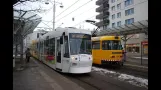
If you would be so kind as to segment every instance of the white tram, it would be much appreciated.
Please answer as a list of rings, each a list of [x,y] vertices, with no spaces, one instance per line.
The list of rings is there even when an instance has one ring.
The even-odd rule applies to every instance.
[[[34,51],[36,56],[38,57],[36,58],[40,60],[44,63],[54,69],[61,72],[70,73],[87,73],[91,72],[92,64],[91,45],[91,31],[87,30],[71,28],[59,28],[55,30],[57,31],[51,31],[37,39],[36,42]]]

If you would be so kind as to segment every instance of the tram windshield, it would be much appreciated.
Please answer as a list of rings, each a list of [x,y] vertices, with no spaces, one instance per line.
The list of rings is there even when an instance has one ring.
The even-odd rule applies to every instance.
[[[70,33],[69,35],[70,47],[70,51],[71,55],[82,54],[91,54],[91,35],[86,34],[74,33]]]
[[[122,50],[121,41],[119,40],[109,40],[107,41],[102,41],[102,49],[105,50]]]

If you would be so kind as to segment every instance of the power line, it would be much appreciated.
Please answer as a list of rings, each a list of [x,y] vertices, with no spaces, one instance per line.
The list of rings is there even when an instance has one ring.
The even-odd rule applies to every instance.
[[[81,0],[78,0],[75,2],[63,11],[59,14],[55,17],[57,17],[63,13],[64,12],[75,4],[79,1]]]
[[[93,17],[97,15],[93,15],[93,16],[86,19],[78,23],[73,26],[74,27],[78,25],[83,22],[85,22],[85,20],[93,18]]]
[[[92,1],[93,0],[91,0],[87,2],[81,6],[69,13],[58,20],[56,22],[60,21],[60,20],[69,15],[80,8]]]
[[[68,9],[78,2],[80,0],[78,0],[75,2],[66,9],[63,11],[58,15],[56,17],[60,15]],[[52,22],[53,22],[53,18],[52,20],[49,21]],[[47,22],[47,24],[48,24],[48,23]]]
[[[81,15],[88,11],[95,9],[95,6],[91,8],[86,11],[85,11],[80,14],[75,15],[74,17],[80,16]]]

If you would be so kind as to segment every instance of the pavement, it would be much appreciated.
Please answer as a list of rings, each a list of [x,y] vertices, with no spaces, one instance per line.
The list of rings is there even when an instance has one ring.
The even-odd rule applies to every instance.
[[[132,53],[134,54],[128,53],[127,52],[127,57],[125,63],[124,61],[124,66],[126,66],[126,67],[135,69],[139,70],[143,70],[148,71],[148,55],[143,55],[142,58],[142,65],[141,63],[141,59],[140,54],[136,54]]]
[[[98,73],[97,75],[92,73],[91,72],[90,77],[86,78],[85,77],[79,78],[81,82],[76,82],[65,76],[64,76],[65,74],[60,73],[50,68],[38,61],[32,58],[31,58],[30,62],[24,65],[23,69],[19,69],[21,65],[18,59],[16,61],[16,66],[14,70],[13,71],[13,90],[95,90],[93,89],[88,89],[83,85],[82,81],[88,83],[89,87],[90,86],[92,85],[93,87],[98,86],[96,87],[100,89],[99,90],[105,90],[108,88],[110,88],[110,90],[145,90],[145,89],[120,81],[113,79],[110,77],[106,77],[100,76]],[[77,81],[78,77],[80,76],[76,75],[75,76],[79,76],[75,78]],[[72,77],[71,78],[75,77],[72,75],[68,75]],[[95,75],[97,76],[92,76]],[[95,89],[97,90],[99,89]]]
[[[84,89],[75,83],[64,77],[60,74],[52,69],[43,67],[43,66],[38,63],[32,58],[31,58],[30,62],[25,65],[24,69],[19,69],[20,64],[17,59],[16,64],[16,66],[14,70],[13,71],[13,90],[84,90]]]
[[[45,65],[40,64],[40,62],[32,58],[31,59],[29,63],[25,64],[26,65],[22,67],[22,65],[20,63],[20,57],[18,56],[15,61],[15,68],[13,70],[13,90],[85,90],[83,86],[82,88],[81,85],[79,85],[71,80],[67,78],[58,72],[50,68],[49,68]],[[127,56],[127,60],[124,64],[124,67],[127,68],[131,68],[136,69],[141,71],[143,70],[147,72],[148,72],[148,64],[149,63],[141,65],[139,62],[141,60],[137,58],[134,59],[133,57],[138,57],[136,56]],[[148,63],[148,60],[147,59],[143,59],[146,60]]]

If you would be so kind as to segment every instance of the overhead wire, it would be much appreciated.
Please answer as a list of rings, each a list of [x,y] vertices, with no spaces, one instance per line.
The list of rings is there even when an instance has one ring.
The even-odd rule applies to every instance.
[[[80,8],[86,5],[92,1],[93,0],[91,0],[87,2],[76,9],[69,13],[64,16],[56,21],[55,23],[56,23],[67,16],[74,12]]]
[[[81,23],[86,22],[84,21],[92,18],[97,15],[93,15],[92,17],[87,18],[84,20],[78,23],[73,26],[74,27],[80,24]]]
[[[78,0],[75,2],[63,11],[59,14],[55,17],[57,17],[63,13],[67,10],[74,5],[79,1],[81,0]]]
[[[70,8],[80,0],[78,0],[75,2],[66,9],[56,16],[56,17],[60,15],[64,12]],[[52,20],[49,21],[52,22],[53,22],[53,18]],[[48,23],[47,22],[47,24],[48,24]]]

